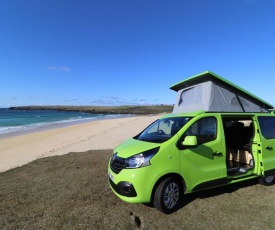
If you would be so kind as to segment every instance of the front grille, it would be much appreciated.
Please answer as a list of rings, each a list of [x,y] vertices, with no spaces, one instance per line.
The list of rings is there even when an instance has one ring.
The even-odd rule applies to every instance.
[[[111,160],[110,166],[113,172],[115,172],[117,174],[123,169],[124,169],[126,165],[125,164],[125,159],[123,158],[121,158],[114,154]]]

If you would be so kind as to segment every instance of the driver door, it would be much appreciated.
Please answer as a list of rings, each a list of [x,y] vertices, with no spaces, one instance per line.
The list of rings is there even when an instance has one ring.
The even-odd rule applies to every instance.
[[[181,169],[181,173],[185,181],[187,192],[195,191],[217,186],[227,183],[226,163],[226,155],[225,142],[221,120],[220,116],[216,115],[195,119],[189,127],[184,133],[178,142],[178,146],[180,150]],[[184,146],[182,144],[186,136],[196,136],[197,140],[197,145],[192,147]]]

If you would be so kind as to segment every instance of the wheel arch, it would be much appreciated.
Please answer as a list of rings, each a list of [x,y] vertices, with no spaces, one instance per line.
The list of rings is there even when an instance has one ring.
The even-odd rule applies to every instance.
[[[168,173],[170,174],[166,174],[159,178],[154,185],[151,193],[151,197],[150,201],[152,202],[154,198],[154,196],[156,189],[161,182],[165,179],[169,177],[172,177],[177,179],[181,184],[183,190],[183,194],[185,193],[186,189],[186,185],[184,180],[182,176],[177,173]]]

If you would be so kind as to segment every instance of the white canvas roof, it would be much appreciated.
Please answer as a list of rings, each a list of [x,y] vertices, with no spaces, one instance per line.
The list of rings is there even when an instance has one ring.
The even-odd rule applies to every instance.
[[[191,112],[201,110],[209,111],[214,112],[260,112],[265,111],[273,108],[273,106],[252,94],[248,92],[234,84],[211,72],[207,71],[187,79],[176,84],[169,88],[177,92],[177,97],[176,102],[174,106],[173,113],[178,113]]]

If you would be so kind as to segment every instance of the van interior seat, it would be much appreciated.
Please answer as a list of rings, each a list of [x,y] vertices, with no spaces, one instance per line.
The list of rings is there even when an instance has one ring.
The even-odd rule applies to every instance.
[[[246,139],[244,123],[240,122],[234,122],[233,127],[232,125],[231,136],[231,144],[235,152],[239,149],[243,149],[243,147],[246,143]]]
[[[253,131],[253,124],[251,121],[250,125],[245,128],[246,130],[246,140],[249,141],[250,141],[250,140],[252,137],[254,132]]]

